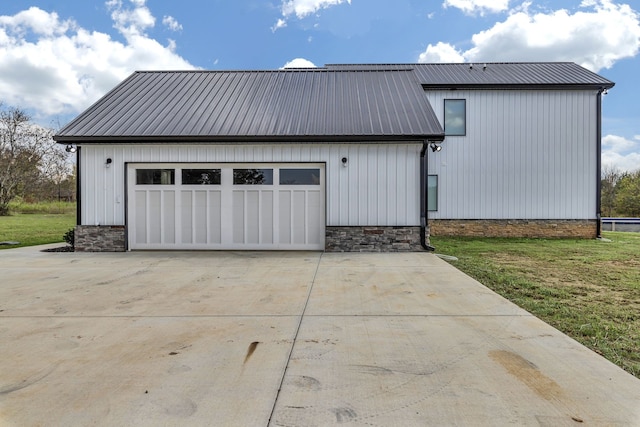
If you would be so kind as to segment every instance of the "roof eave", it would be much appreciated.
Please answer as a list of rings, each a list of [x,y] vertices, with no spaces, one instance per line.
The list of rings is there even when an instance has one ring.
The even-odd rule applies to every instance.
[[[52,138],[58,143],[63,144],[103,144],[107,143],[114,144],[130,143],[148,144],[156,143],[160,144],[171,143],[222,144],[230,143],[237,144],[241,143],[250,144],[281,143],[291,144],[318,143],[338,143],[355,142],[359,143],[374,142],[388,142],[431,141],[443,141],[445,137],[444,133],[428,134],[386,135],[293,135],[280,136],[276,135],[254,136],[201,136],[197,135],[187,136],[182,135],[170,136],[80,136],[56,135]]]
[[[435,89],[440,90],[444,89],[451,90],[472,89],[476,90],[480,89],[487,90],[497,89],[502,90],[579,90],[595,90],[610,89],[614,87],[615,83],[611,82],[603,83],[593,84],[465,84],[454,84],[450,83],[444,84],[422,84],[423,90]]]

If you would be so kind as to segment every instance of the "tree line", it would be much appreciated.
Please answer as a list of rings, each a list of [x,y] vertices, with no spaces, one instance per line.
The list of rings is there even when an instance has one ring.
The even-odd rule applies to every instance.
[[[4,108],[0,103],[0,216],[9,215],[9,203],[18,198],[31,202],[62,200],[75,200],[75,170],[72,159],[62,146],[53,140],[54,130],[36,124],[23,110],[14,107]]]
[[[602,170],[601,189],[601,209],[603,217],[640,217],[640,169],[632,172],[622,171],[614,167],[608,166]]]

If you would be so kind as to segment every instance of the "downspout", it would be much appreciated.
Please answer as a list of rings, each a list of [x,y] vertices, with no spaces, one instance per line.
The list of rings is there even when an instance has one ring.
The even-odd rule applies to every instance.
[[[597,114],[596,123],[597,152],[596,179],[596,216],[597,220],[596,227],[596,238],[601,239],[601,186],[602,148],[602,95],[605,89],[603,88],[598,90],[597,97],[596,116]]]
[[[82,202],[81,197],[81,146],[76,146],[77,150],[76,151],[76,225],[82,225],[82,217],[81,213],[82,211],[81,206]]]
[[[429,147],[429,142],[424,140],[420,155],[420,229],[420,243],[423,248],[428,251],[435,251],[434,247],[427,244],[426,239],[426,230],[428,226],[428,209],[427,205],[428,201],[428,197],[427,193],[428,189],[427,183],[428,169],[427,159],[428,161],[427,151]]]

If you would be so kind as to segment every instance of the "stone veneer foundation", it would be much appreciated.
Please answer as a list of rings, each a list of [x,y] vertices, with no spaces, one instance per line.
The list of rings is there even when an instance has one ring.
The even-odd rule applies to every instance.
[[[596,237],[596,220],[431,220],[426,233],[427,244],[429,244],[429,235],[440,236],[517,237],[540,238],[583,238],[588,239]],[[420,226],[370,226],[336,227],[326,226],[326,235],[325,252],[401,252],[424,251],[420,243]],[[75,229],[75,251],[84,252],[125,252],[125,226],[100,226],[78,225]]]
[[[495,237],[555,238],[579,238],[590,239],[596,237],[597,220],[429,220],[431,235],[436,236]]]
[[[115,226],[117,225],[104,226],[76,225],[74,236],[74,250],[80,252],[121,252],[125,251],[125,226]]]
[[[424,251],[420,243],[420,227],[402,226],[354,226],[350,227],[346,226],[336,227],[327,226],[325,234],[326,238],[325,245],[325,252],[397,252]],[[427,232],[427,244],[428,242],[428,230]]]

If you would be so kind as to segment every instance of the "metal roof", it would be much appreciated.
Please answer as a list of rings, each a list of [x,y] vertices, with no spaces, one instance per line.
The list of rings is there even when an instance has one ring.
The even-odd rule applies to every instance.
[[[325,66],[329,69],[345,70],[352,69],[413,69],[423,87],[454,87],[458,88],[471,87],[512,87],[536,89],[547,87],[580,88],[589,87],[609,89],[614,86],[614,83],[574,63],[566,62],[530,62],[526,63],[445,63],[423,64],[332,64]]]
[[[345,70],[308,69],[269,71],[172,71],[136,72],[62,129],[53,139],[61,143],[102,142],[264,142],[357,141],[443,140],[444,133],[414,73],[409,70]]]

